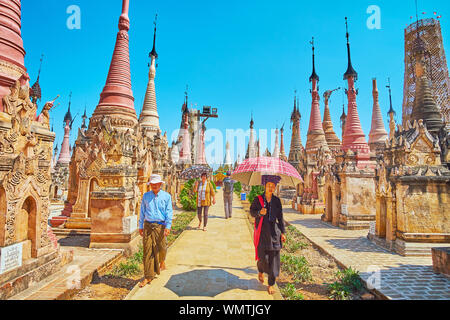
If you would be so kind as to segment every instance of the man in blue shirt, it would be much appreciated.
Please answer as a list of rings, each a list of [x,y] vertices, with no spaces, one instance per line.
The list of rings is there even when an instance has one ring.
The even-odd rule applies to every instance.
[[[151,175],[149,184],[151,191],[144,194],[140,208],[139,229],[140,234],[143,238],[143,248],[144,258],[143,256],[145,278],[140,284],[140,288],[151,282],[155,278],[155,273],[159,275],[161,270],[165,270],[166,244],[166,238],[169,234],[171,229],[173,212],[171,195],[161,189],[161,185],[165,182],[162,181],[160,175]]]

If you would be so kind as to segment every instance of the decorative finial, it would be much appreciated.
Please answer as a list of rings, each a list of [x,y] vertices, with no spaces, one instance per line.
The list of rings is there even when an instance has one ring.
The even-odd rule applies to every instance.
[[[38,73],[37,81],[39,81],[41,71],[43,59],[44,58],[44,54],[42,54],[40,60],[40,65]]]
[[[357,72],[354,69],[351,62],[350,44],[349,39],[348,24],[348,20],[347,17],[345,17],[346,33],[347,44],[348,60],[348,68],[344,75],[344,80],[346,80],[353,76],[354,80],[357,80],[358,76]]]
[[[312,37],[312,41],[310,41],[310,43],[312,46],[312,59],[313,69],[312,74],[309,79],[310,83],[313,80],[319,81],[319,78],[317,74],[316,75],[315,66],[315,50],[314,41],[314,37]]]
[[[396,114],[393,108],[392,100],[391,89],[390,78],[388,78],[388,85],[386,87],[388,88],[389,94],[390,104],[390,108],[388,112],[388,116],[391,113],[393,113],[395,117],[395,113]]]
[[[150,51],[150,56],[154,56],[156,60],[158,57],[158,55],[156,51],[156,40],[157,22],[157,15],[158,17],[157,13],[155,16],[154,25],[154,31],[153,44],[153,48],[151,52]]]

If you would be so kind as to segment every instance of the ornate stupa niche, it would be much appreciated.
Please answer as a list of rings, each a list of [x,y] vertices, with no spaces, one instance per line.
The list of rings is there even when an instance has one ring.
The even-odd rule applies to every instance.
[[[50,131],[49,112],[53,106],[53,102],[46,103],[39,112],[37,103],[40,99],[40,91],[37,84],[34,91],[30,88],[28,75],[24,65],[25,52],[21,35],[21,4],[19,0],[12,1],[0,0],[0,71],[0,239],[0,299],[6,299],[29,287],[33,283],[39,281],[58,269],[70,259],[62,256],[55,238],[47,223],[49,215],[52,155],[55,134]]]
[[[375,226],[369,234],[369,239],[402,255],[409,256],[430,256],[432,247],[450,246],[450,207],[449,203],[450,185],[450,172],[448,166],[448,149],[449,133],[442,120],[442,116],[431,93],[430,88],[432,84],[425,70],[424,57],[427,53],[427,48],[418,31],[411,50],[414,57],[416,87],[411,117],[412,121],[406,119],[405,126],[399,125],[395,126],[394,117],[395,113],[391,106],[388,114],[390,118],[390,129],[389,138],[386,142],[383,157],[378,164],[376,172],[376,219]]]
[[[358,91],[355,87],[355,82],[359,75],[352,66],[348,28],[346,17],[348,66],[343,78],[349,83],[346,91],[348,102],[348,115],[343,111],[341,118],[341,124],[344,129],[341,150],[335,154],[335,163],[323,166],[324,188],[324,195],[326,206],[322,220],[329,222],[336,226],[347,229],[362,229],[369,228],[370,222],[375,220],[375,198],[374,169],[376,165],[376,154],[371,153],[361,126],[356,99]]]
[[[301,172],[305,182],[300,184],[299,193],[298,192],[299,203],[297,206],[297,210],[304,214],[323,214],[325,206],[324,202],[323,179],[320,174],[323,165],[331,161],[331,152],[327,143],[320,113],[320,98],[318,85],[319,77],[316,72],[315,65],[315,56],[314,37],[311,42],[312,46],[312,73],[309,79],[312,85],[311,90],[311,94],[312,100],[309,127],[307,135],[307,140],[303,159],[305,159],[305,166]]]

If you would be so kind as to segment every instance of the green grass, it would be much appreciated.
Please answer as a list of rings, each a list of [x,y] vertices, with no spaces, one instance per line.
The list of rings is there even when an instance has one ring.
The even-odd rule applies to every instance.
[[[281,288],[281,293],[283,297],[287,300],[304,300],[304,296],[300,293],[297,293],[297,291],[294,285],[289,283],[285,286]]]
[[[294,282],[298,283],[307,281],[312,280],[312,275],[307,260],[302,256],[300,257],[288,254],[281,254],[281,269],[285,272],[293,277]]]
[[[107,274],[117,277],[126,277],[135,275],[139,274],[141,270],[140,265],[139,263],[129,258],[124,262],[118,263],[120,264],[113,267],[113,269]]]
[[[336,274],[337,279],[334,283],[328,284],[328,289],[330,293],[330,299],[339,300],[349,300],[353,293],[357,293],[363,289],[363,285],[360,279],[359,272],[355,270],[351,268],[346,269],[342,271],[338,271]]]
[[[172,224],[171,232],[167,238],[168,246],[170,246],[175,240],[186,228],[192,221],[196,215],[196,212],[188,211],[183,211],[176,216],[173,221]]]

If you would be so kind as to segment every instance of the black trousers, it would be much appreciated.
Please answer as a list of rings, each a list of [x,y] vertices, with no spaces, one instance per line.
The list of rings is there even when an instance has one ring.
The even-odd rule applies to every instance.
[[[280,270],[280,250],[264,250],[262,255],[261,253],[259,259],[257,263],[258,272],[262,273],[266,273],[268,276],[268,282],[269,286],[273,286],[277,277],[279,276]]]

